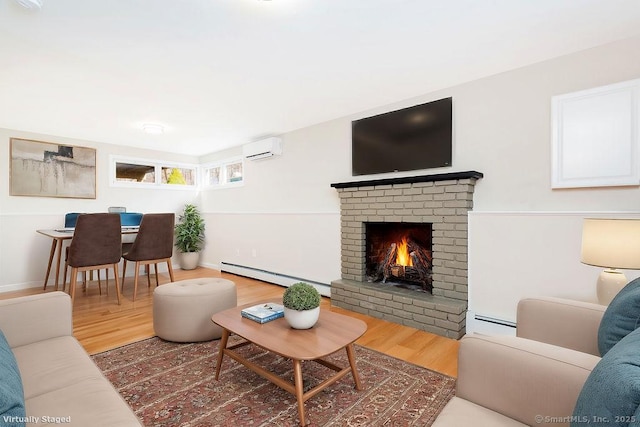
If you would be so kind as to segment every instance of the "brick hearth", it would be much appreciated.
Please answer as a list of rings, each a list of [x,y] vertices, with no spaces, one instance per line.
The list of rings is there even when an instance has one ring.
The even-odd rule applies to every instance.
[[[457,339],[464,335],[468,294],[467,238],[468,228],[467,214],[473,207],[473,195],[476,181],[484,175],[478,172],[467,172],[331,184],[338,191],[341,203],[341,234],[342,278],[332,282],[332,304],[354,311]],[[433,259],[433,294],[405,289],[380,283],[367,283],[365,276],[365,224],[369,222],[392,222],[431,223],[433,231],[432,239]]]

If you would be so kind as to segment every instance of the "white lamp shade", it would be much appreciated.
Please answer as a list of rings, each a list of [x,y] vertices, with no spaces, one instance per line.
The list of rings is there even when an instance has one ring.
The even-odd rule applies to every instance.
[[[581,261],[586,264],[607,268],[636,269],[640,268],[640,219],[585,219],[583,225]]]

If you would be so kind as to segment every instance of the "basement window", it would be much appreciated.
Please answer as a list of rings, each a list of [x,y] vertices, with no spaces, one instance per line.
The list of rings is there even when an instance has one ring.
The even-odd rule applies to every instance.
[[[111,156],[111,175],[110,180],[111,186],[146,188],[194,189],[197,184],[197,173],[198,169],[197,165],[181,164],[161,161],[149,160]]]
[[[203,185],[210,188],[218,188],[243,185],[244,181],[243,170],[243,162],[242,158],[233,158],[209,164],[203,166]]]
[[[185,185],[194,186],[196,183],[196,168],[173,167],[169,167],[163,166],[161,169],[161,174],[162,184],[177,185]]]
[[[155,168],[152,164],[121,162],[116,162],[115,165],[116,175],[115,177],[117,182],[142,183],[146,183],[155,184]]]

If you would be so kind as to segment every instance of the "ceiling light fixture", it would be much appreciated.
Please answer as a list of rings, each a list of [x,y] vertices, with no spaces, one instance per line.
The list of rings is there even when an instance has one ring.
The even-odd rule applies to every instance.
[[[42,5],[42,0],[14,0],[16,3],[23,7],[27,9],[41,9]]]
[[[156,135],[163,134],[164,130],[164,126],[157,124],[143,124],[142,127],[143,131],[148,134],[152,134]]]

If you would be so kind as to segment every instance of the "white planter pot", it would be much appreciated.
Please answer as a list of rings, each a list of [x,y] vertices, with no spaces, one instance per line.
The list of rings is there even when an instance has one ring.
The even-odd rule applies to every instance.
[[[284,316],[287,321],[292,328],[297,329],[308,329],[314,326],[317,321],[319,317],[320,311],[320,306],[310,310],[297,311],[286,307],[284,309]]]
[[[193,270],[198,266],[199,262],[200,252],[188,252],[184,253],[180,251],[178,257],[180,266],[182,270]]]

